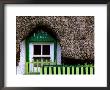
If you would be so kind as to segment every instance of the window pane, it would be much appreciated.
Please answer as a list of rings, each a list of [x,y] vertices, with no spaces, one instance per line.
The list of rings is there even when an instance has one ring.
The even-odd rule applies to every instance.
[[[41,45],[34,45],[34,55],[41,55]]]
[[[43,52],[42,50],[43,55],[50,55],[50,45],[43,45]]]

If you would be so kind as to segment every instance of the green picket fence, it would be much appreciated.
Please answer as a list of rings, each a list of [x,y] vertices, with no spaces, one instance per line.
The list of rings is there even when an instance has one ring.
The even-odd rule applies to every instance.
[[[40,74],[44,75],[42,74],[47,75],[90,75],[94,74],[94,67],[92,66],[75,66],[61,65],[53,65],[49,66],[45,65],[41,68],[40,69]]]
[[[70,65],[72,66],[66,65],[56,65],[56,62],[50,62],[47,60],[44,62],[38,62],[40,61],[34,62],[26,62],[26,73],[24,74],[29,75],[35,74],[34,75],[36,74],[37,75],[93,75],[94,73],[94,66],[92,65]],[[31,67],[30,69],[31,65],[35,65],[33,64],[36,64],[36,68],[35,71],[33,66],[32,66],[32,69]]]

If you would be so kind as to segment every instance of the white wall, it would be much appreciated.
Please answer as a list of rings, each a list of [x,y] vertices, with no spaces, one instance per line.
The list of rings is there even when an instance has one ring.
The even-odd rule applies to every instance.
[[[61,64],[61,48],[59,44],[57,44],[57,64]]]
[[[25,59],[26,61],[25,56],[26,52],[25,51],[25,41],[22,41],[20,44],[20,51],[21,49],[20,55],[20,59],[19,66],[17,66],[17,74],[21,74],[21,75],[25,74]]]

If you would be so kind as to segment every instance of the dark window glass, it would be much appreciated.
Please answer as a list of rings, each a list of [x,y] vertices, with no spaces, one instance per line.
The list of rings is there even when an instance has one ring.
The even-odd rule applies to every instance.
[[[50,45],[43,45],[43,52],[42,50],[43,55],[50,55]]]
[[[34,55],[41,55],[41,45],[34,45]]]

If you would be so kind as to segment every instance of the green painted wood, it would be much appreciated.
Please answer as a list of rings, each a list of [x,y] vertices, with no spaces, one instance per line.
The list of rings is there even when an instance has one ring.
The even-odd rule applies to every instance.
[[[74,74],[74,66],[72,66],[72,74]]]
[[[61,74],[61,67],[58,67],[58,74]]]
[[[25,73],[28,74],[28,63],[26,61]]]
[[[93,74],[93,67],[90,67],[90,74]]]
[[[37,42],[35,41],[40,42],[54,42],[55,40],[53,37],[46,32],[42,31],[40,31],[36,33],[32,33],[34,34],[30,37],[29,38],[29,42]]]
[[[29,43],[27,38],[25,42],[26,48],[26,62],[29,62]]]
[[[52,72],[51,67],[49,67],[49,73],[51,76]]]
[[[56,67],[54,67],[54,75],[56,75]]]
[[[44,74],[47,74],[47,67],[44,67]]]
[[[67,74],[70,74],[70,67],[67,67]]]
[[[65,67],[63,65],[63,74],[65,74]]]
[[[79,74],[79,67],[76,67],[76,74]]]
[[[58,75],[62,74],[61,73],[61,66],[63,69],[63,75],[65,75],[65,67],[67,67],[67,74],[70,75],[70,66],[63,66],[55,65],[57,66],[53,65],[55,66],[51,65],[48,65],[44,66],[44,73],[46,76],[47,72],[47,68],[49,68],[49,72],[50,76],[52,73],[52,69],[51,69],[53,66],[53,72],[55,76],[56,74],[56,67],[58,67]],[[86,75],[88,75],[88,67],[89,67],[90,67],[90,75],[93,75],[93,67],[92,66],[88,66],[87,67],[83,66],[81,66],[81,71],[81,75],[84,75],[83,70],[84,68],[82,67],[85,67]],[[33,72],[29,73],[28,70],[29,65],[28,67],[29,62],[27,62],[26,65],[26,74],[37,74],[38,72],[37,70],[37,73]],[[76,69],[76,75],[80,74],[79,73],[79,68],[80,66],[77,66]],[[43,72],[42,74],[43,70],[43,67],[40,67],[40,73],[42,76]],[[74,67],[76,66],[72,66],[72,75],[74,75]],[[43,62],[37,62],[38,64]],[[35,61],[34,63],[36,63]],[[47,63],[46,62],[46,64],[47,64]],[[49,64],[49,63],[48,62],[48,64]]]

